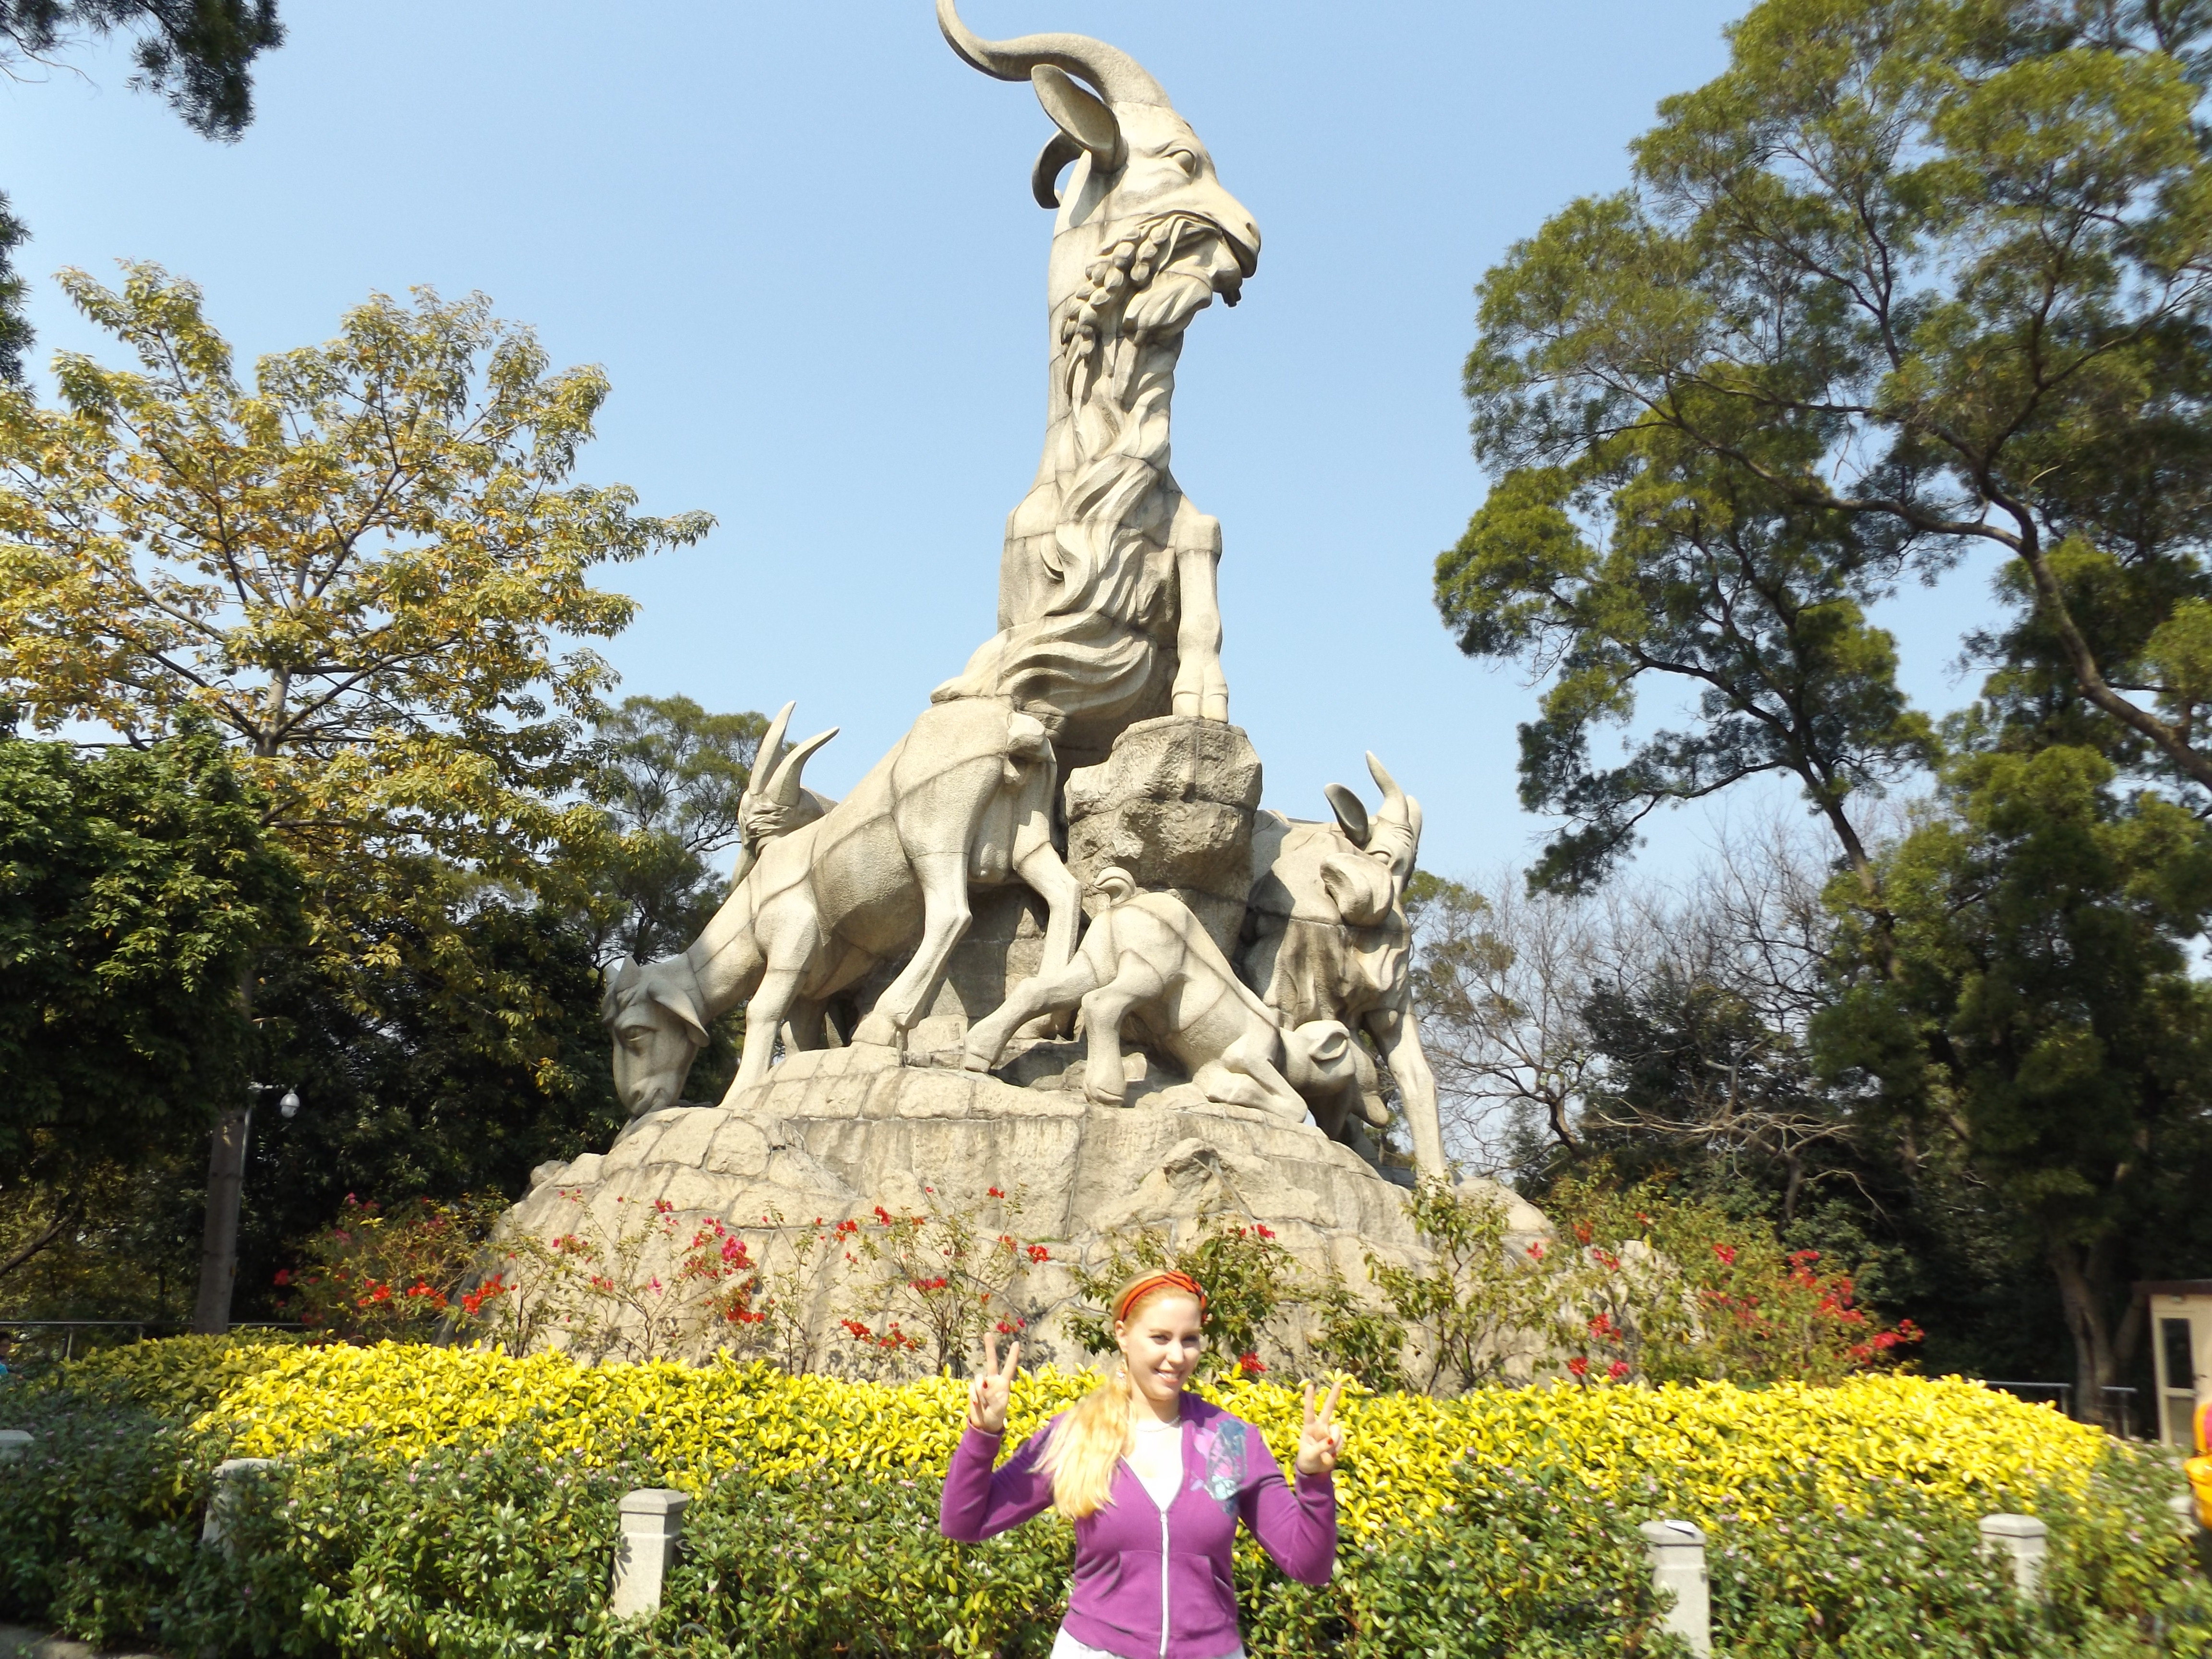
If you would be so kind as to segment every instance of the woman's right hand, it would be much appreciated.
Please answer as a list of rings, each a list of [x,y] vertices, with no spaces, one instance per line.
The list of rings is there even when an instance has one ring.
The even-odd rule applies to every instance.
[[[969,1425],[993,1434],[1003,1433],[1006,1420],[1012,1382],[1018,1371],[1020,1350],[1018,1340],[1011,1346],[1003,1367],[999,1364],[994,1334],[987,1332],[984,1336],[985,1368],[971,1381],[967,1413]]]

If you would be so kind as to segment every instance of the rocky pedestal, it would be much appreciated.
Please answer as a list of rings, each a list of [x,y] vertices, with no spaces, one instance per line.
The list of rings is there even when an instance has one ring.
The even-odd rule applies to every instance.
[[[1007,1230],[1046,1243],[1053,1259],[1030,1269],[1022,1293],[1034,1358],[1082,1362],[1058,1316],[1079,1300],[1070,1267],[1102,1257],[1112,1236],[1148,1228],[1182,1237],[1211,1216],[1267,1225],[1305,1267],[1365,1282],[1364,1251],[1396,1262],[1417,1261],[1424,1253],[1402,1211],[1403,1189],[1311,1126],[1293,1126],[1262,1112],[1209,1104],[1187,1083],[1138,1082],[1123,1108],[1091,1105],[1080,1095],[1081,1044],[1036,1044],[997,1076],[905,1064],[892,1049],[864,1046],[792,1054],[761,1085],[723,1106],[671,1108],[642,1117],[606,1152],[539,1169],[531,1192],[502,1224],[548,1239],[594,1229],[608,1239],[661,1200],[671,1206],[679,1243],[712,1220],[762,1243],[771,1270],[789,1254],[777,1237],[812,1231],[815,1219],[873,1221],[877,1205],[899,1214],[984,1206],[989,1188],[1020,1195],[1024,1207]],[[827,1282],[814,1285],[811,1321],[826,1336],[842,1312]],[[1534,1208],[1509,1194],[1515,1228],[1532,1237],[1547,1230]],[[635,1271],[666,1274],[670,1262],[647,1261]]]

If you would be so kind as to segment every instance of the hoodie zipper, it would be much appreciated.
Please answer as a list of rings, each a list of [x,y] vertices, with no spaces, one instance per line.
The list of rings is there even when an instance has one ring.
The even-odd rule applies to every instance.
[[[1168,1508],[1164,1506],[1160,1510],[1162,1550],[1161,1583],[1162,1611],[1162,1627],[1159,1652],[1162,1659],[1167,1659],[1170,1634],[1170,1598],[1169,1544],[1170,1537]],[[1181,1495],[1179,1480],[1177,1496]]]

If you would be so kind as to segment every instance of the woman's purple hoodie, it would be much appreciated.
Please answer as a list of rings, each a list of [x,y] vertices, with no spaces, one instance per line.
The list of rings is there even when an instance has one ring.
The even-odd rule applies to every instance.
[[[1295,1491],[1286,1484],[1258,1428],[1192,1394],[1182,1400],[1182,1484],[1165,1511],[1158,1508],[1125,1459],[1116,1466],[1106,1506],[1075,1522],[1076,1555],[1065,1627],[1077,1640],[1127,1659],[1221,1659],[1241,1647],[1231,1549],[1240,1516],[1287,1576],[1311,1585],[1328,1582],[1337,1543],[1333,1477],[1298,1474]],[[1059,1417],[1024,1440],[1002,1468],[992,1469],[1002,1437],[969,1425],[951,1459],[941,1501],[940,1530],[953,1540],[977,1542],[1037,1516],[1051,1504],[1051,1482],[1037,1464]]]

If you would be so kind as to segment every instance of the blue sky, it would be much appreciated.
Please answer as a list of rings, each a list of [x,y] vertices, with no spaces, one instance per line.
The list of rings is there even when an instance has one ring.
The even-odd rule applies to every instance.
[[[0,182],[28,225],[38,349],[110,349],[62,307],[49,273],[149,258],[197,281],[241,357],[320,339],[371,289],[487,293],[503,315],[536,325],[556,362],[602,362],[616,388],[583,474],[636,486],[648,510],[709,509],[720,526],[702,547],[608,573],[644,610],[610,652],[629,691],[687,694],[717,709],[799,702],[799,727],[843,726],[808,779],[834,793],[859,776],[992,629],[1001,523],[1033,474],[1042,421],[1047,215],[1030,203],[1025,176],[1049,127],[1030,91],[969,70],[943,45],[927,0],[636,5],[289,2],[287,45],[264,61],[256,124],[231,147],[198,140],[156,100],[129,92],[122,55],[92,51],[40,82],[0,90]],[[1190,496],[1225,524],[1221,583],[1232,712],[1264,757],[1268,804],[1312,817],[1328,780],[1361,783],[1370,746],[1425,805],[1427,866],[1459,874],[1525,860],[1547,827],[1514,803],[1514,727],[1533,700],[1518,676],[1461,659],[1434,617],[1429,571],[1482,495],[1457,385],[1480,274],[1568,199],[1626,182],[1626,147],[1662,97],[1717,73],[1734,3],[1700,0],[1334,4],[1140,0],[969,0],[963,15],[985,35],[1072,28],[1121,46],[1165,84],[1264,233],[1262,264],[1236,311],[1212,307],[1191,326],[1178,383],[1174,469]],[[1984,566],[1891,606],[1915,693],[1938,708],[1966,696],[1948,667],[1962,621],[1985,609]],[[1702,810],[1656,823],[1644,867],[1679,873],[1713,832]]]

